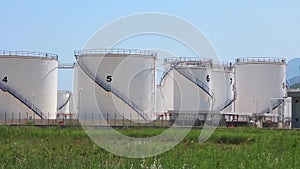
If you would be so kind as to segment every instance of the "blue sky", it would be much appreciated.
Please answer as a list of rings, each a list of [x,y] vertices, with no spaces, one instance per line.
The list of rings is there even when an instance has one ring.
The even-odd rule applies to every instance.
[[[261,1],[257,0],[249,1],[235,1],[231,0],[223,1],[176,1],[172,0],[132,1],[70,1],[47,0],[43,1],[21,1],[12,0],[8,1],[1,1],[0,20],[0,49],[7,50],[44,51],[59,54],[59,58],[61,62],[74,62],[73,50],[81,49],[89,38],[99,29],[109,23],[121,17],[138,13],[149,12],[160,12],[177,16],[191,23],[204,33],[209,39],[215,47],[221,59],[228,61],[233,61],[235,57],[248,56],[286,57],[288,60],[300,56],[300,1],[292,0],[283,1],[275,0],[269,0]],[[72,72],[64,70],[59,72],[59,89],[72,89]],[[123,47],[136,48],[140,46],[133,41],[127,45]]]

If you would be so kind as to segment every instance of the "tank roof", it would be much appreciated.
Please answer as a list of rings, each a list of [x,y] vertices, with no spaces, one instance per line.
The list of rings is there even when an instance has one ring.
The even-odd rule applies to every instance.
[[[236,64],[258,63],[275,63],[286,64],[286,59],[284,58],[268,57],[243,57],[241,58],[236,58]]]
[[[74,55],[76,56],[87,55],[104,54],[124,55],[138,55],[149,56],[156,57],[157,55],[157,53],[149,50],[131,49],[81,49],[83,50],[75,51],[74,50]]]
[[[34,57],[45,58],[54,59],[58,60],[58,55],[56,54],[43,52],[29,51],[12,51],[4,50],[0,50],[0,57],[4,56],[11,57]]]

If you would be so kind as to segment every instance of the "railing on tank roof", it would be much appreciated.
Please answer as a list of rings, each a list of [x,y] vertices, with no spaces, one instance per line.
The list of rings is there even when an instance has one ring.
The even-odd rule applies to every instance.
[[[238,58],[236,59],[236,63],[285,63],[286,61],[286,59],[284,58],[268,57],[241,57],[243,58]]]
[[[85,55],[102,54],[116,54],[133,55],[138,55],[151,56],[156,57],[157,55],[157,53],[152,51],[147,50],[131,49],[81,49],[83,50],[75,51],[74,50],[74,55],[76,56]]]
[[[187,66],[191,65],[198,66],[202,66],[204,65],[212,68],[216,68],[220,69],[229,70],[233,69],[234,65],[232,62],[214,61],[213,60],[208,58],[192,57],[172,57],[164,59],[164,63],[176,63],[180,62],[183,65],[187,65]]]
[[[164,63],[180,62],[204,62],[202,63],[212,62],[212,60],[208,58],[192,57],[168,57],[170,58],[165,58],[164,61]]]
[[[234,68],[234,64],[231,62],[216,61],[213,61],[212,63],[212,67],[215,68],[227,70],[230,70]]]
[[[4,50],[0,50],[0,56],[22,56],[39,57],[43,57],[47,58],[56,59],[56,60],[58,59],[58,55],[56,54],[43,52],[27,51],[12,51]]]

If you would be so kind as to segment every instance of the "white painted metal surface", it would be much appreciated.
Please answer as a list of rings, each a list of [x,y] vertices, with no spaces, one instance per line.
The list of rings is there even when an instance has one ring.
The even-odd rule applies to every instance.
[[[212,89],[214,91],[215,97],[214,101],[213,110],[218,111],[224,110],[223,111],[229,112],[233,111],[233,102],[235,98],[235,83],[234,78],[235,80],[234,73],[234,68],[232,63],[218,62],[213,62],[212,67],[212,73],[211,77]]]
[[[283,98],[286,94],[286,64],[285,59],[279,58],[265,58],[259,57],[257,58],[242,58],[236,59],[236,79],[237,99],[235,103],[235,112],[240,112],[265,113],[267,109],[270,105],[270,98]]]
[[[70,91],[60,90],[57,93],[57,113],[61,115],[64,114],[70,114],[70,104],[72,93]]]
[[[156,54],[149,51],[135,50],[118,50],[120,49],[104,50],[93,49],[91,50],[82,50],[75,53],[78,63],[75,67],[74,74],[74,97],[78,115],[81,119],[85,118],[90,119],[94,117],[108,119],[122,119],[124,117],[128,119],[145,119],[149,120],[154,118],[155,88],[155,70]]]
[[[211,63],[209,60],[198,58],[170,58],[165,61],[165,68],[167,72],[162,81],[162,92],[165,97],[165,112],[171,111],[192,112],[205,112],[210,111],[212,107],[213,97],[209,95],[214,95],[211,90]]]
[[[57,55],[47,53],[35,52],[13,51],[0,51],[0,69],[1,85],[7,90],[0,90],[0,118],[3,119],[6,112],[6,118],[10,118],[14,115],[14,118],[19,118],[19,111],[21,118],[40,118],[35,111],[42,113],[44,118],[54,119],[56,117],[57,99],[57,65],[58,67]]]

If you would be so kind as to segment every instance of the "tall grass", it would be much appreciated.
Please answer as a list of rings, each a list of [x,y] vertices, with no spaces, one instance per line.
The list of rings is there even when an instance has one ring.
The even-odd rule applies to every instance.
[[[92,142],[81,128],[77,127],[63,129],[58,127],[41,128],[31,127],[8,127],[0,126],[0,168],[94,168],[142,168],[146,169],[159,168],[300,168],[300,163],[298,159],[300,156],[300,131],[294,130],[281,130],[246,128],[223,128],[217,129],[207,142],[202,144],[198,143],[198,138],[201,131],[197,129],[192,130],[176,147],[165,153],[154,157],[141,159],[134,159],[116,156],[102,149]],[[165,130],[161,128],[129,128],[125,129],[117,129],[122,133],[134,137],[148,137],[159,134]]]

